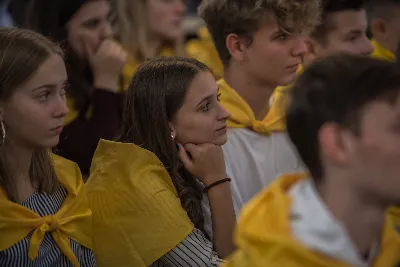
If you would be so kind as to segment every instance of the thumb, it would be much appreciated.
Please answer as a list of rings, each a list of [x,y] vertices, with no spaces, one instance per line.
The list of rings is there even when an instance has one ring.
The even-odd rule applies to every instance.
[[[190,158],[185,149],[182,145],[178,144],[178,153],[179,157],[183,164],[187,171],[188,169],[189,173],[193,166],[193,162]]]

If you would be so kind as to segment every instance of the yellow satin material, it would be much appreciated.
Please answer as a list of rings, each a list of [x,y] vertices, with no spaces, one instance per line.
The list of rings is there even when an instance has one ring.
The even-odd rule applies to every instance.
[[[221,104],[232,114],[228,121],[228,127],[233,128],[249,128],[256,132],[267,135],[273,132],[284,132],[286,128],[284,117],[285,103],[286,99],[284,90],[275,91],[271,100],[272,104],[266,116],[262,121],[256,120],[254,113],[250,107],[240,95],[225,82],[222,78],[218,83],[221,95],[220,98]]]
[[[206,27],[202,27],[198,33],[198,38],[189,41],[186,46],[186,50],[189,57],[193,57],[206,65],[212,70],[214,76],[217,80],[223,78],[223,65],[220,59],[217,51],[215,47],[211,36]]]
[[[370,55],[375,58],[384,60],[389,61],[395,62],[396,60],[396,55],[390,51],[381,46],[374,38],[371,42],[374,48],[374,52]]]
[[[98,267],[128,267],[132,266],[139,267],[148,266],[179,244],[192,231],[194,227],[182,206],[174,185],[168,173],[158,158],[149,151],[132,144],[101,140],[92,161],[91,175],[85,187],[93,214],[93,225],[95,254]]]
[[[88,248],[93,250],[92,241],[92,214],[89,208],[88,202],[83,190],[83,183],[80,171],[76,164],[60,157],[52,154],[55,169],[60,183],[64,186],[68,194],[63,204],[56,214],[44,217],[42,217],[29,209],[8,200],[3,190],[0,189],[0,251],[6,250],[23,239],[33,230],[29,246],[29,257],[33,260],[37,257],[40,245],[43,240],[45,233],[50,232],[58,246],[75,267],[79,267],[80,265],[70,246],[70,239],[71,239]]]
[[[235,234],[235,238],[238,248],[224,267],[263,267],[268,266],[313,267],[351,267],[348,265],[339,261],[315,252],[303,246],[291,235],[290,218],[290,212],[292,200],[288,194],[289,189],[295,184],[308,177],[308,174],[291,174],[280,177],[270,186],[248,203],[248,205],[244,208]],[[400,263],[400,238],[394,227],[393,222],[387,217],[380,246],[380,251],[372,267],[393,267]]]

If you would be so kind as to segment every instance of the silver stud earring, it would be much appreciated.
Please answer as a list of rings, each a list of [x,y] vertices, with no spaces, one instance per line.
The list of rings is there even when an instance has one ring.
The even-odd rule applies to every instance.
[[[4,125],[4,124],[1,120],[0,124],[1,124],[2,133],[2,137],[1,146],[3,146],[5,142],[6,137],[6,133]]]

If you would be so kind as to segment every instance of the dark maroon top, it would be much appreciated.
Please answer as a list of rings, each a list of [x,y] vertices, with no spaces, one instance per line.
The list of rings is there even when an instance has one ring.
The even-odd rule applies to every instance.
[[[76,162],[79,166],[83,175],[88,176],[93,155],[100,139],[104,139],[111,140],[115,138],[120,128],[122,120],[122,104],[124,94],[111,92],[101,89],[94,90],[91,104],[92,110],[90,118],[87,118],[85,111],[81,114],[73,121],[64,128],[60,136],[60,142],[56,149],[56,153],[72,161]]]

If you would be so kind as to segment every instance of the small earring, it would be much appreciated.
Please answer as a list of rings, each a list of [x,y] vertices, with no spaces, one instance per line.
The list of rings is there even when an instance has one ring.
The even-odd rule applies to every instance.
[[[3,146],[5,142],[6,137],[6,133],[4,125],[4,124],[1,120],[0,124],[1,124],[2,133],[2,137],[1,146]]]
[[[175,140],[175,134],[174,136],[173,132],[171,132],[171,139],[174,140]]]

